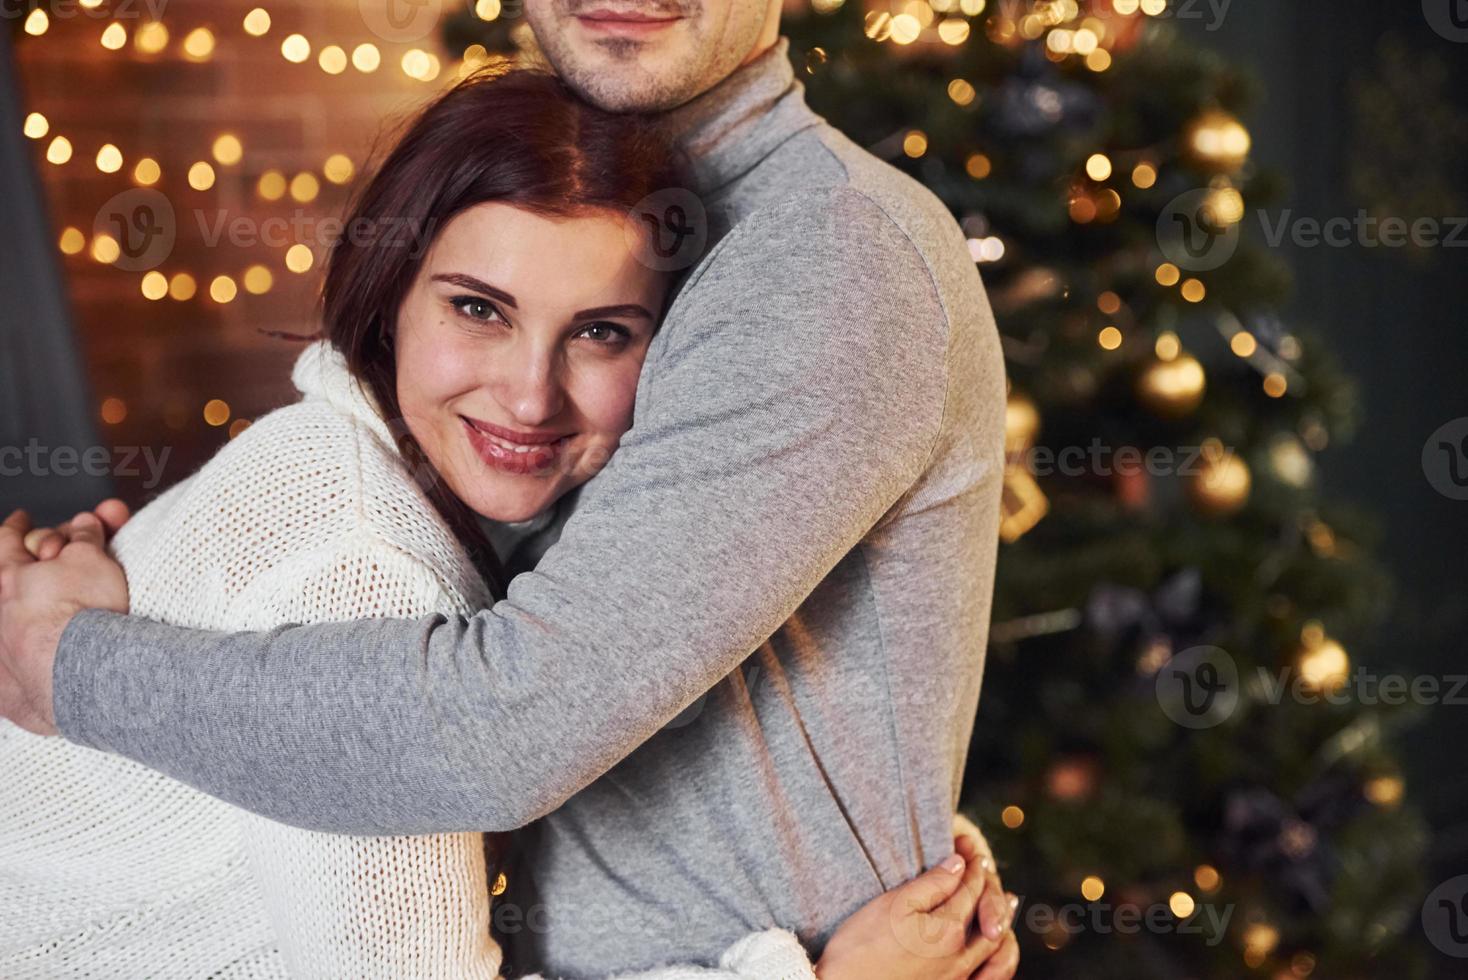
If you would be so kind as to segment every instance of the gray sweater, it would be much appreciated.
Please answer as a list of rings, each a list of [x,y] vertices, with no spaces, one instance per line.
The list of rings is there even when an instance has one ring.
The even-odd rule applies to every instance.
[[[817,954],[843,916],[951,852],[951,823],[978,701],[996,554],[1005,386],[996,330],[978,274],[954,219],[926,189],[858,148],[808,109],[784,42],[667,119],[699,164],[697,189],[710,207],[711,245],[674,300],[640,377],[634,424],[607,468],[580,491],[537,566],[513,579],[506,599],[474,616],[282,626],[264,633],[213,634],[90,609],[75,616],[63,634],[54,670],[56,722],[67,739],[128,757],[250,810],[301,827],[364,834],[531,828],[495,922],[517,967],[573,977],[709,957],[753,929],[787,926]]]

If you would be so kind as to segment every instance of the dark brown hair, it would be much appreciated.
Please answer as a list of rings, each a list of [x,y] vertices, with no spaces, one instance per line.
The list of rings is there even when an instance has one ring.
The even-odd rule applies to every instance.
[[[689,186],[674,154],[648,117],[608,113],[583,102],[560,79],[541,70],[486,69],[465,79],[420,112],[359,195],[329,256],[322,295],[323,333],[344,356],[352,374],[371,390],[398,440],[398,448],[430,500],[467,549],[496,596],[508,585],[501,563],[481,531],[471,510],[447,488],[403,423],[396,393],[395,335],[397,315],[416,278],[431,242],[457,214],[485,202],[502,202],[546,215],[570,216],[601,208],[623,214],[656,190]]]

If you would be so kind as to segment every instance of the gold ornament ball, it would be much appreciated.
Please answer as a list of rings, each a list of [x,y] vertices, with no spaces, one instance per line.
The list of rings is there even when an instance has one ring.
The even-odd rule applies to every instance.
[[[1188,485],[1189,496],[1198,512],[1208,516],[1227,516],[1241,509],[1248,501],[1252,482],[1249,467],[1235,452],[1208,452],[1206,448]]]
[[[1022,453],[1032,445],[1040,427],[1040,412],[1033,400],[1021,392],[1012,391],[1007,398],[1005,425],[1005,438],[1006,452],[1011,454]]]
[[[1187,353],[1180,353],[1168,360],[1153,360],[1139,375],[1136,387],[1138,398],[1149,411],[1164,418],[1178,418],[1188,415],[1198,407],[1206,391],[1206,375],[1200,362]]]
[[[1251,147],[1250,133],[1237,118],[1222,110],[1215,109],[1203,112],[1188,126],[1185,136],[1185,145],[1192,159],[1208,168],[1228,172],[1239,170],[1247,160]]]

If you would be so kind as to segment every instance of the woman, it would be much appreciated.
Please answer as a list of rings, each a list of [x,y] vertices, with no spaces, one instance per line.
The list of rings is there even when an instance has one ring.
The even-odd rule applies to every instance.
[[[268,414],[133,518],[112,542],[129,579],[133,612],[182,625],[232,630],[376,616],[471,615],[503,593],[504,576],[487,529],[503,543],[549,520],[557,500],[605,466],[632,420],[639,369],[672,286],[670,275],[641,260],[651,231],[628,216],[638,200],[680,183],[670,155],[644,123],[589,109],[548,74],[519,72],[471,77],[419,116],[366,189],[332,254],[324,289],[324,331],[298,358],[292,374],[303,400]],[[8,774],[0,808],[0,977],[495,978],[502,964],[489,924],[498,845],[472,833],[370,838],[310,832],[264,820],[123,759],[0,725],[0,768]],[[792,935],[779,929],[752,934],[719,956],[720,975],[774,980],[970,976],[983,959],[964,937],[974,907],[960,861],[927,874],[855,913],[814,968]],[[960,922],[956,944],[920,940],[924,925]],[[671,967],[648,977],[693,976],[692,969]],[[362,780],[371,781],[375,760],[362,759]],[[381,752],[392,753],[392,732],[384,731]]]

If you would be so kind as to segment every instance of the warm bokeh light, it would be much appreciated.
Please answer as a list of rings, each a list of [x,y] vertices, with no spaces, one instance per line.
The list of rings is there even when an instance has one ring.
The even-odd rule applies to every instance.
[[[1121,346],[1123,338],[1121,331],[1115,325],[1109,325],[1100,330],[1097,336],[1097,342],[1104,350],[1116,350]]]
[[[119,50],[126,45],[128,36],[126,30],[122,24],[114,22],[104,29],[101,36],[100,43],[106,50]]]
[[[133,181],[142,186],[150,186],[157,183],[161,178],[161,168],[157,161],[151,158],[145,157],[138,161],[133,170]]]
[[[24,135],[31,139],[41,139],[49,132],[49,123],[46,117],[38,112],[31,112],[26,117],[23,128]]]
[[[359,71],[365,73],[375,72],[380,66],[382,56],[376,46],[370,43],[365,43],[357,46],[352,53],[352,64]]]
[[[198,161],[191,166],[188,172],[188,183],[194,190],[205,191],[213,187],[217,176],[212,166],[204,161]]]
[[[167,296],[169,287],[167,277],[155,270],[147,272],[143,277],[140,286],[143,297],[153,301],[161,300]]]
[[[215,49],[216,42],[213,33],[205,27],[192,30],[184,39],[183,48],[186,57],[194,61],[205,61],[211,57]]]
[[[1138,189],[1148,189],[1154,186],[1157,180],[1157,169],[1150,163],[1144,162],[1136,165],[1132,172],[1132,182]]]
[[[221,275],[213,279],[210,285],[209,293],[211,299],[220,304],[226,304],[234,300],[238,293],[238,286],[230,276]]]
[[[125,401],[120,398],[110,396],[101,401],[99,414],[104,423],[114,425],[119,424],[126,419],[128,410]]]
[[[345,184],[351,180],[355,172],[354,166],[350,158],[343,154],[334,154],[325,161],[323,168],[323,174],[331,183],[340,185]]]
[[[110,235],[104,233],[94,236],[92,241],[91,254],[94,260],[103,264],[111,264],[119,258],[121,253],[119,243]]]
[[[1083,879],[1080,890],[1083,897],[1089,901],[1097,901],[1103,896],[1105,889],[1104,881],[1099,877],[1092,874]]]
[[[1184,281],[1180,288],[1180,292],[1184,300],[1191,303],[1200,303],[1206,296],[1206,288],[1202,282],[1194,277]]]
[[[311,46],[308,40],[301,34],[290,34],[282,41],[281,52],[284,58],[289,62],[298,64],[303,63],[311,56]]]
[[[182,302],[192,299],[197,294],[197,283],[193,276],[186,273],[177,273],[169,281],[169,294],[172,299]]]
[[[1229,347],[1235,355],[1245,358],[1252,356],[1257,349],[1257,342],[1254,336],[1247,331],[1238,331],[1230,338]]]
[[[349,63],[348,57],[344,49],[336,45],[329,45],[321,50],[318,59],[318,64],[323,71],[331,75],[339,75],[345,71]]]
[[[259,37],[265,35],[271,29],[271,19],[269,13],[261,8],[255,8],[246,15],[243,21],[244,30],[252,36]]]
[[[984,179],[992,173],[992,163],[989,157],[982,153],[973,153],[966,159],[965,169],[969,176],[975,179]]]
[[[274,280],[273,276],[269,269],[263,265],[256,264],[249,267],[243,275],[243,282],[245,290],[253,295],[262,295],[269,292],[273,286]]]
[[[1217,890],[1221,885],[1221,876],[1214,866],[1203,864],[1194,869],[1194,881],[1201,891],[1211,893]]]
[[[1155,275],[1156,281],[1161,285],[1165,287],[1170,287],[1176,285],[1180,280],[1181,276],[1180,269],[1171,263],[1164,263],[1157,268]]]
[[[66,227],[60,235],[58,245],[63,254],[70,255],[76,255],[82,252],[86,246],[85,235],[78,229],[74,227]]]
[[[1025,818],[1025,814],[1022,808],[1016,805],[1007,805],[1001,813],[1001,820],[1005,827],[1011,829],[1016,829],[1024,823]]]
[[[34,36],[44,35],[50,26],[49,18],[44,9],[37,6],[27,17],[24,23],[24,29],[27,34]]]
[[[1288,382],[1285,376],[1277,372],[1270,372],[1263,380],[1262,385],[1266,395],[1272,398],[1279,398],[1284,396],[1288,389]]]
[[[1192,915],[1196,907],[1195,900],[1186,892],[1178,891],[1169,896],[1168,906],[1176,917],[1184,919]]]
[[[908,157],[915,158],[922,157],[928,150],[928,137],[921,131],[915,130],[908,133],[903,139],[903,151]]]
[[[166,48],[169,41],[169,32],[163,24],[155,21],[147,23],[138,28],[134,36],[134,45],[141,53],[151,55],[160,53]]]
[[[95,161],[97,168],[100,172],[108,174],[117,173],[123,166],[123,156],[120,150],[114,144],[106,143],[99,149]]]
[[[1177,334],[1171,331],[1165,331],[1156,338],[1154,350],[1159,360],[1166,361],[1175,360],[1181,352],[1181,346],[1180,339]]]
[[[287,252],[285,258],[286,267],[292,272],[300,274],[309,271],[314,264],[314,256],[310,248],[302,244],[297,244],[290,247]]]
[[[1111,161],[1106,155],[1098,153],[1088,158],[1085,167],[1088,176],[1094,181],[1100,182],[1109,179],[1113,170]]]
[[[284,175],[276,170],[267,170],[260,177],[257,184],[257,191],[260,197],[268,201],[278,201],[287,193],[288,183]]]
[[[231,409],[227,402],[216,398],[208,401],[205,405],[203,411],[203,417],[207,424],[217,427],[225,424],[230,419]]]
[[[212,154],[215,160],[222,165],[231,166],[239,163],[243,156],[243,147],[239,138],[232,134],[221,134],[214,142],[212,146]]]
[[[58,135],[52,141],[48,147],[46,155],[47,161],[54,165],[63,165],[72,159],[73,151],[71,143],[66,137]]]
[[[315,200],[319,194],[320,188],[320,183],[313,173],[303,171],[295,176],[290,183],[290,194],[295,201],[302,203],[308,203]]]

